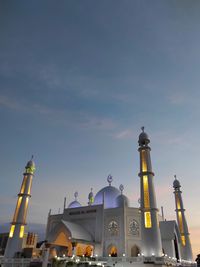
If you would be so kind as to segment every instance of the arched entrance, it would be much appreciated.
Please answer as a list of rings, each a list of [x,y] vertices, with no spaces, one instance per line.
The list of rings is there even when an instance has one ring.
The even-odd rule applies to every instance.
[[[80,256],[84,256],[86,255],[91,256],[92,254],[93,248],[91,244],[92,243],[92,239],[90,234],[83,228],[79,225],[78,224],[66,221],[61,221],[51,228],[51,232],[48,233],[47,237],[48,243],[52,245],[51,246],[55,248],[54,253],[57,252],[57,256],[63,255],[64,254],[70,256],[75,255]],[[82,242],[77,242],[78,240],[82,240]]]
[[[88,245],[85,250],[85,256],[88,257],[92,256],[93,252],[93,247],[89,245]]]
[[[79,256],[83,256],[88,257],[92,256],[93,252],[93,247],[92,245],[88,245],[81,243],[77,243],[76,248],[76,255]]]
[[[131,248],[131,257],[138,257],[139,252],[140,254],[140,249],[137,245],[133,245]]]
[[[111,244],[110,246],[109,244],[107,251],[108,251],[108,255],[110,255],[112,257],[117,257],[118,255],[117,247],[115,245]]]
[[[72,254],[72,244],[70,238],[70,234],[63,225],[64,224],[59,223],[56,227],[54,227],[48,237],[48,241],[51,245],[52,250],[51,248],[50,252],[52,257],[56,255],[59,256],[67,255],[71,256]]]

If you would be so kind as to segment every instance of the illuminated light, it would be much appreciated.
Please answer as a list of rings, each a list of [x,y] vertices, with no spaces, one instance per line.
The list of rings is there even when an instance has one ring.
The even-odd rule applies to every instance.
[[[22,196],[21,195],[18,199],[15,211],[13,221],[14,222],[18,221],[17,220],[18,215],[22,200]]]
[[[109,254],[109,257],[111,257],[111,254]]]
[[[24,212],[23,217],[23,221],[21,222],[25,223],[26,219],[27,212],[28,208],[29,197],[27,195],[26,199]]]
[[[32,177],[30,177],[30,182],[28,190],[28,194],[30,195],[32,184]]]
[[[32,165],[26,168],[26,173],[29,174],[34,174],[35,170],[36,169],[34,165]]]
[[[183,224],[182,215],[181,211],[178,211],[178,218],[181,235],[184,231],[183,230]]]
[[[95,197],[91,196],[89,201],[91,204],[94,203],[94,198]]]
[[[12,225],[10,230],[9,237],[10,238],[12,238],[14,233],[15,227],[15,225]]]
[[[186,245],[185,236],[181,236],[182,244],[184,247]]]
[[[123,257],[125,257],[125,254],[123,254]]]
[[[20,193],[23,194],[25,190],[26,180],[27,180],[27,176],[24,176],[24,178],[21,188]]]
[[[145,224],[145,228],[151,228],[152,227],[151,218],[151,213],[149,212],[144,212]]]
[[[144,197],[144,206],[145,208],[149,208],[150,206],[149,194],[148,181],[148,176],[144,175],[143,178],[143,183]]]
[[[155,256],[154,252],[153,254],[152,252],[152,256]]]
[[[181,209],[180,200],[178,194],[179,193],[176,193],[176,197],[177,209]]]
[[[147,171],[147,167],[146,156],[146,151],[144,150],[142,150],[141,153],[142,168],[142,171],[145,172]]]
[[[20,230],[19,237],[22,238],[23,238],[24,234],[24,225],[21,225]]]
[[[140,256],[140,253],[137,255]]]

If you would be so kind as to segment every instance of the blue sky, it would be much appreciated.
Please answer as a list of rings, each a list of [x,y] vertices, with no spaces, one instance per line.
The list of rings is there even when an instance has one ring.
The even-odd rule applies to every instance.
[[[137,143],[140,127],[144,125],[151,139],[153,169],[156,175],[155,179],[158,206],[163,205],[167,219],[175,218],[172,184],[175,172],[182,183],[184,200],[192,235],[194,247],[199,245],[193,236],[200,234],[199,215],[199,160],[199,127],[200,69],[199,1],[155,1],[143,0],[133,1],[129,0],[73,1],[21,1],[8,0],[0,2],[0,120],[1,124],[0,155],[1,182],[0,193],[1,212],[0,221],[10,221],[12,216],[26,161],[34,154],[37,169],[33,184],[28,220],[44,224],[50,207],[55,212],[62,208],[64,195],[69,203],[73,198],[73,192],[77,190],[79,194],[79,199],[83,204],[87,202],[87,196],[92,185],[95,192],[107,184],[106,177],[110,172],[114,178],[114,185],[118,187],[122,182],[125,188],[124,193],[130,198],[133,205],[138,206],[139,190],[139,166]]]

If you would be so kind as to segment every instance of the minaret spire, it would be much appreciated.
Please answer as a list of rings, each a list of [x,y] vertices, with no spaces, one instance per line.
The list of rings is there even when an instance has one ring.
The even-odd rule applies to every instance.
[[[23,180],[20,191],[18,195],[18,199],[17,202],[16,207],[11,225],[9,236],[5,252],[5,258],[12,258],[14,257],[16,252],[21,252],[24,233],[24,229],[26,224],[26,219],[28,207],[28,203],[31,196],[31,191],[32,179],[34,175],[35,169],[35,164],[32,159],[33,159],[33,155],[31,159],[26,165]]]
[[[141,188],[140,204],[141,214],[141,228],[142,250],[142,254],[147,257],[153,255],[158,256],[162,256],[162,251],[161,238],[158,219],[158,211],[156,202],[156,198],[154,186],[154,174],[152,170],[150,153],[151,149],[148,145],[150,142],[148,135],[144,131],[144,127],[142,127],[142,132],[139,136],[139,148],[138,150],[140,154],[140,173],[139,173]]]
[[[192,261],[193,259],[192,251],[189,234],[187,223],[185,215],[185,211],[182,198],[182,192],[180,189],[181,186],[179,180],[178,181],[175,174],[174,176],[175,180],[174,180],[173,184],[175,199],[176,213],[178,225],[181,236],[182,257],[185,260]]]

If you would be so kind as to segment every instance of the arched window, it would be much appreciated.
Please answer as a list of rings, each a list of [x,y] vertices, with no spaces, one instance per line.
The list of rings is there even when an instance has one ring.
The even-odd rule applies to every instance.
[[[108,251],[108,255],[110,255],[112,257],[117,257],[117,247],[116,246],[111,244],[110,246],[109,244],[107,251]]]
[[[136,245],[133,245],[131,249],[131,257],[137,257],[140,252],[140,248]]]

